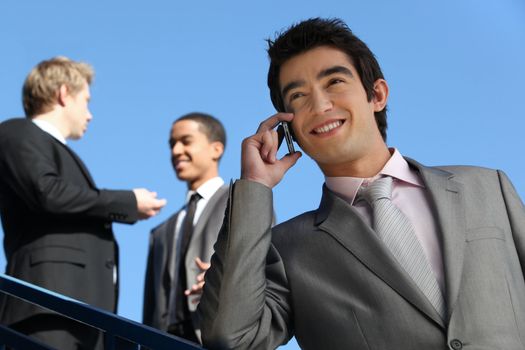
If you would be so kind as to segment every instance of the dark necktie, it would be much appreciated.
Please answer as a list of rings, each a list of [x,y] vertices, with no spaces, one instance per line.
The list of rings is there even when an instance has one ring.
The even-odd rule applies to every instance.
[[[187,298],[183,293],[187,289],[186,276],[185,260],[190,241],[192,237],[194,225],[193,225],[197,204],[201,197],[198,193],[194,193],[190,198],[187,206],[186,215],[182,224],[181,231],[181,241],[179,253],[180,255],[178,268],[177,273],[178,271],[177,287],[175,297],[176,312],[175,317],[175,323],[186,321],[190,319],[190,314],[187,303]]]

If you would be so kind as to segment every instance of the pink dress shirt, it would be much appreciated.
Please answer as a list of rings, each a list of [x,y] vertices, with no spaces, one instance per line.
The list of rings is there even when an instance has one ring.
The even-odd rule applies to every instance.
[[[408,218],[412,224],[416,235],[423,249],[435,275],[443,293],[445,288],[442,252],[439,237],[439,230],[430,205],[429,195],[421,178],[416,170],[411,168],[396,148],[391,148],[391,157],[380,172],[372,178],[338,177],[325,177],[327,187],[354,207],[368,225],[372,228],[372,210],[365,200],[355,200],[360,186],[366,186],[382,175],[387,175],[393,177],[392,201]]]

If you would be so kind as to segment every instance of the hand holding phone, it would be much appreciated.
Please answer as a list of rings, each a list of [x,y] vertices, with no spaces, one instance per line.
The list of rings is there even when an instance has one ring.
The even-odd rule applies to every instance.
[[[302,156],[301,152],[290,149],[292,153],[279,158],[277,156],[278,149],[285,137],[284,127],[281,122],[290,122],[293,118],[292,113],[278,113],[263,121],[259,126],[255,134],[244,139],[242,143],[241,158],[241,179],[257,182],[270,188],[275,187],[282,179],[284,175],[297,161]],[[292,146],[293,129],[288,128],[288,144]],[[272,132],[277,127],[277,136]]]

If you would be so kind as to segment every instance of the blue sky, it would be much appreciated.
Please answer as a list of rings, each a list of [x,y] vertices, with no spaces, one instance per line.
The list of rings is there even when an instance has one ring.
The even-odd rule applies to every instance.
[[[376,54],[390,87],[388,144],[426,165],[469,164],[502,169],[509,175],[520,195],[525,197],[525,182],[523,161],[525,114],[523,110],[525,74],[525,3],[521,0],[476,1],[470,0],[415,1],[331,1],[203,1],[191,2],[169,1],[92,1],[88,2],[3,0],[0,5],[0,121],[23,115],[20,99],[21,86],[29,70],[41,60],[60,55],[91,63],[96,70],[91,107],[94,118],[84,139],[69,144],[84,160],[100,188],[121,188],[148,187],[168,199],[168,205],[156,218],[130,226],[117,224],[114,228],[120,245],[121,287],[119,315],[141,321],[143,282],[149,230],[181,207],[186,189],[175,177],[169,161],[168,134],[171,122],[179,116],[192,111],[207,112],[221,119],[228,131],[228,142],[220,173],[226,181],[239,177],[241,140],[255,131],[261,120],[274,113],[266,86],[267,60],[265,39],[294,22],[311,17],[341,17]],[[274,190],[275,208],[279,222],[318,206],[323,178],[312,160],[304,156]],[[0,253],[0,271],[6,262]],[[285,349],[296,349],[298,345],[292,342]]]

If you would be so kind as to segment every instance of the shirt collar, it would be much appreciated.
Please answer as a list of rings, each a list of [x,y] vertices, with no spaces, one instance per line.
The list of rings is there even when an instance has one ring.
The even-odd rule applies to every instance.
[[[425,187],[423,182],[419,176],[417,171],[411,169],[408,163],[402,156],[400,152],[395,148],[391,148],[392,156],[378,175],[387,175],[407,183],[420,187]]]
[[[395,148],[390,148],[391,156],[381,171],[371,178],[345,177],[325,177],[325,182],[327,187],[350,204],[353,204],[359,189],[363,183],[370,183],[382,175],[387,175],[409,184],[420,187],[425,187],[422,181],[415,170],[411,169],[407,161],[402,156],[400,152]]]
[[[42,130],[47,133],[49,134],[63,144],[66,145],[66,140],[57,127],[51,123],[45,120],[39,119],[32,119],[32,122]]]
[[[209,200],[215,193],[224,183],[223,179],[219,177],[214,177],[203,184],[195,191],[189,190],[186,196],[186,203],[188,203],[192,195],[196,192],[205,200]]]

